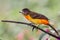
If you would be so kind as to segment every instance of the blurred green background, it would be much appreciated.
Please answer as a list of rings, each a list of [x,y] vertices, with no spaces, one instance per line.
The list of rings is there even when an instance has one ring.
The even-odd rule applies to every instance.
[[[32,28],[26,25],[21,25],[21,24],[14,24],[14,23],[3,23],[3,22],[1,22],[1,20],[14,20],[14,21],[23,21],[23,22],[29,22],[29,21],[27,21],[21,13],[18,12],[21,11],[23,8],[29,8],[30,10],[37,12],[37,13],[40,13],[43,14],[48,17],[54,24],[56,26],[57,29],[60,29],[60,0],[0,0],[0,38],[1,40],[38,40],[39,39],[39,36],[41,32],[38,33],[38,34],[34,31],[33,32],[31,31]],[[19,35],[21,35],[19,36]],[[19,38],[19,37],[21,37]],[[20,39],[21,38],[21,39]]]

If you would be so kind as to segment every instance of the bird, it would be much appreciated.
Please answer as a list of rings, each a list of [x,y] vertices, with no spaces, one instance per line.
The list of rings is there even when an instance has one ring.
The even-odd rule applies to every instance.
[[[59,34],[55,28],[49,23],[49,19],[44,15],[36,12],[34,12],[27,8],[23,8],[22,11],[23,12],[19,11],[19,13],[22,13],[26,19],[32,23],[32,24],[39,25],[43,24],[48,26],[52,28],[56,33],[58,36]],[[34,30],[34,27],[31,29]]]

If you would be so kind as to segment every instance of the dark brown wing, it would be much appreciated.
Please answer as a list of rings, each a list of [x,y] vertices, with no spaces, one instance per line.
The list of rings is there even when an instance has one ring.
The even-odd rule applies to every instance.
[[[32,18],[37,19],[47,19],[47,20],[49,19],[45,16],[44,15],[33,12],[31,12],[30,15]]]

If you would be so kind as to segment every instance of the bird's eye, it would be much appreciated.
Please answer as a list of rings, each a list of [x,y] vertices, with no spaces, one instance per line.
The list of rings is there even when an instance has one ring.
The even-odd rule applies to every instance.
[[[22,11],[25,13],[28,13],[28,11],[26,10]]]

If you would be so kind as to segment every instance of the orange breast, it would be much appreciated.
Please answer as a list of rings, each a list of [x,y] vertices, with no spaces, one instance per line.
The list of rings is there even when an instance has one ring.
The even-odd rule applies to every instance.
[[[47,25],[49,24],[49,21],[45,19],[41,19],[41,23]]]
[[[47,25],[49,22],[47,20],[43,19],[34,19],[28,15],[24,17],[26,18],[26,19],[35,24],[43,24]]]

